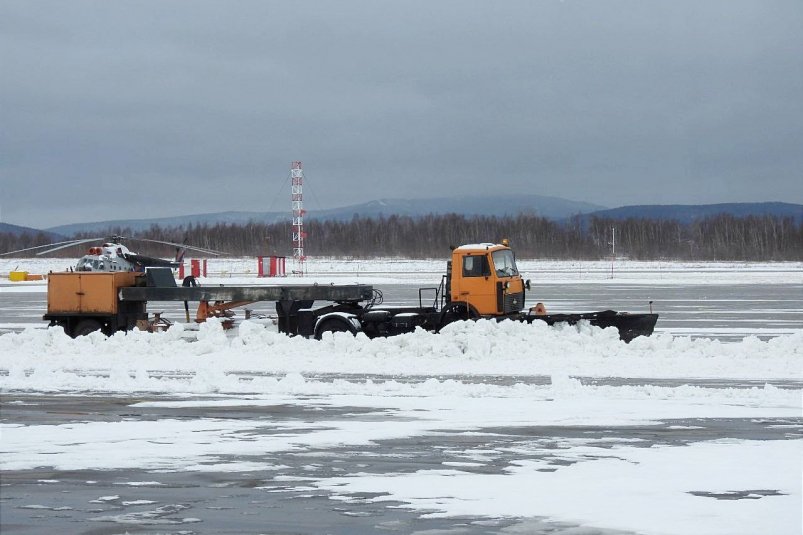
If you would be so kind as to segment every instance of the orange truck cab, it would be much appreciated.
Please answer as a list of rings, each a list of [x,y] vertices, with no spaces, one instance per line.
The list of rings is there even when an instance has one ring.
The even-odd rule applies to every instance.
[[[482,243],[465,245],[453,249],[451,260],[448,269],[447,284],[450,306],[455,307],[464,307],[469,317],[500,316],[517,313],[524,308],[525,290],[529,285],[529,280],[525,283],[518,271],[513,251],[505,244]]]

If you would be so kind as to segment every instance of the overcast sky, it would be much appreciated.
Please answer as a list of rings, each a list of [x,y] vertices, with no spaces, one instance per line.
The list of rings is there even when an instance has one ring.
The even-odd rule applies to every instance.
[[[66,223],[237,210],[256,211],[289,209],[289,189],[285,184],[291,160],[304,161],[308,207],[328,208],[377,199],[522,192],[563,197],[606,205],[768,201],[803,202],[803,0],[786,1],[490,1],[164,2],[37,2],[4,0],[0,5],[0,221],[42,228]]]

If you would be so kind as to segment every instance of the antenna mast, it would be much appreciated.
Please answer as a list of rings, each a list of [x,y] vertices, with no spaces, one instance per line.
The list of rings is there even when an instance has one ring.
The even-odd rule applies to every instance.
[[[303,170],[301,161],[293,161],[291,165],[291,194],[293,241],[293,257],[297,268],[296,272],[302,275],[305,273],[305,265],[306,257],[304,253],[304,240],[306,236],[303,226],[303,218],[305,211],[303,208]]]
[[[611,261],[611,279],[615,278],[614,277],[614,262],[616,257],[615,252],[616,236],[615,227],[611,226],[612,234],[612,239],[610,243],[612,248]]]

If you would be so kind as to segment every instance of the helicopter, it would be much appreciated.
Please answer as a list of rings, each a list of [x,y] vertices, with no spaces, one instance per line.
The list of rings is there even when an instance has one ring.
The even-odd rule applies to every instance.
[[[39,256],[72,246],[88,243],[102,241],[102,246],[91,246],[85,255],[81,257],[75,267],[73,271],[86,272],[144,272],[147,267],[163,267],[176,268],[181,265],[186,250],[192,250],[217,256],[224,253],[220,251],[159,240],[140,238],[126,238],[122,236],[112,236],[105,238],[85,238],[60,242],[3,253],[0,256],[5,256],[40,249],[46,249],[35,254]],[[123,240],[157,243],[176,247],[176,256],[174,260],[167,260],[134,253],[123,244]]]

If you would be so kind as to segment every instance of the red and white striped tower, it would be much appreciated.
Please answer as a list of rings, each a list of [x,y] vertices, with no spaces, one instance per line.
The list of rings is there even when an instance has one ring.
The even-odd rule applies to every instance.
[[[303,226],[303,219],[305,212],[303,208],[303,170],[301,161],[293,161],[291,167],[291,201],[293,217],[292,221],[293,235],[293,257],[297,268],[295,271],[301,274],[305,274],[305,263],[306,257],[304,253],[304,240],[306,237]]]

